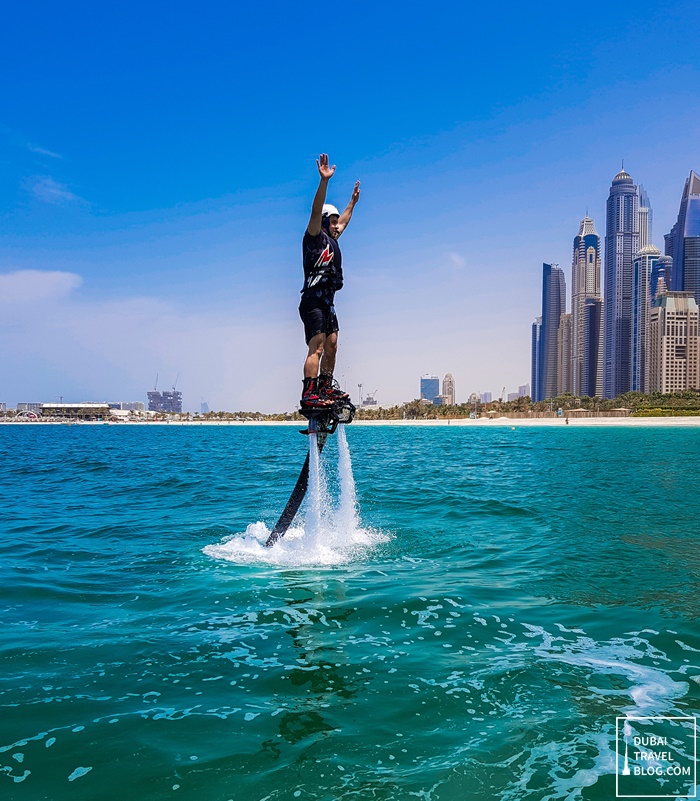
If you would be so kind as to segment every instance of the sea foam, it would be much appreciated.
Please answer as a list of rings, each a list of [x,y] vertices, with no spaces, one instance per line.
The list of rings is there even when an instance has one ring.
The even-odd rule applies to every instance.
[[[271,531],[263,521],[250,524],[243,533],[226,537],[219,543],[206,546],[202,551],[211,557],[237,563],[263,563],[282,566],[329,566],[346,563],[362,557],[369,549],[389,539],[387,535],[373,529],[361,527],[350,452],[345,434],[344,427],[340,425],[338,432],[337,484],[339,497],[334,498],[330,492],[325,463],[318,451],[315,434],[309,437],[310,458],[308,490],[304,505],[304,518],[297,517],[297,525],[293,526],[271,548],[265,545]]]

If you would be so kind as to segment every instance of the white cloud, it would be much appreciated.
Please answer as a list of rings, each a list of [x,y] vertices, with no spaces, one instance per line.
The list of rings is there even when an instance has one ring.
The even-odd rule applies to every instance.
[[[49,176],[31,176],[26,183],[28,188],[38,199],[44,202],[52,204],[59,204],[79,200],[79,197],[69,190],[67,186],[56,181]]]
[[[82,278],[74,273],[58,271],[21,270],[9,273],[0,274],[0,304],[18,304],[58,300],[66,297],[74,290],[81,286]]]
[[[27,149],[34,153],[39,155],[46,156],[59,159],[63,158],[61,155],[47,149],[34,145],[30,143],[27,143]]]
[[[160,376],[159,388],[168,388],[180,372],[179,389],[183,389],[185,408],[198,411],[201,396],[215,409],[277,411],[294,407],[301,384],[300,333],[292,323],[275,347],[262,341],[260,309],[241,309],[230,315],[198,313],[155,297],[131,297],[106,301],[89,299],[74,291],[82,284],[80,276],[69,272],[26,270],[0,275],[0,337],[4,343],[3,364],[0,381],[4,401],[12,405],[28,399],[49,400],[61,394],[68,400],[146,400],[146,391],[151,388],[157,372]],[[265,370],[259,367],[263,348],[264,352]]]
[[[456,269],[461,270],[466,267],[466,261],[465,257],[460,254],[456,252],[449,252],[447,255],[450,264]]]
[[[34,144],[27,139],[21,131],[13,129],[4,124],[0,123],[0,135],[13,146],[19,148],[27,150],[38,155],[61,159],[63,156],[50,150]]]

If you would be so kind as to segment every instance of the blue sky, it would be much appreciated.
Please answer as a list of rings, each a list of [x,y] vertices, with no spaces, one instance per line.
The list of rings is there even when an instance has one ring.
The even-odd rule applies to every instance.
[[[0,326],[0,401],[67,400],[142,400],[159,373],[161,388],[179,378],[187,408],[198,409],[202,397],[215,409],[290,410],[298,400],[305,347],[296,308],[301,280],[300,245],[317,179],[314,159],[324,150],[338,167],[328,198],[343,206],[355,180],[362,180],[362,200],[342,243],[347,284],[336,299],[342,334],[337,374],[356,396],[359,382],[385,404],[415,398],[422,373],[454,373],[459,401],[473,391],[512,391],[529,380],[529,332],[540,305],[542,260],[570,268],[572,239],[587,208],[603,237],[605,198],[620,161],[648,191],[654,212],[654,241],[658,246],[675,220],[684,180],[700,163],[700,91],[699,6],[690,2],[640,2],[575,4],[398,4],[307,5],[271,2],[257,8],[231,3],[119,3],[15,4],[0,11]]]

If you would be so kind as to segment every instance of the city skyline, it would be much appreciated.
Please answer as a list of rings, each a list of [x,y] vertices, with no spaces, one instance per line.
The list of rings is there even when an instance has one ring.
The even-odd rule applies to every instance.
[[[606,294],[601,298],[600,238],[587,212],[574,241],[571,275],[571,311],[567,313],[565,275],[558,265],[543,263],[541,314],[531,326],[531,375],[535,402],[567,394],[612,399],[633,391],[643,393],[700,390],[700,372],[697,312],[700,289],[700,178],[693,170],[685,181],[676,223],[665,237],[665,255],[652,242],[652,208],[648,194],[641,184],[637,185],[623,166],[611,182],[606,209],[604,284]]]

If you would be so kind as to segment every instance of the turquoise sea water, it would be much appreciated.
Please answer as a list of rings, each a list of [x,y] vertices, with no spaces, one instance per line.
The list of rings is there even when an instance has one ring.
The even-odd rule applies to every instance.
[[[307,440],[290,427],[0,426],[0,799],[71,799],[217,799],[614,799],[617,716],[695,716],[700,700],[700,536],[699,525],[700,429],[466,428],[348,427],[361,524],[359,530],[307,540],[302,526],[274,555],[258,544],[285,504],[304,458]],[[329,496],[337,497],[335,438],[324,451]],[[669,722],[664,732],[682,744],[683,727]]]

